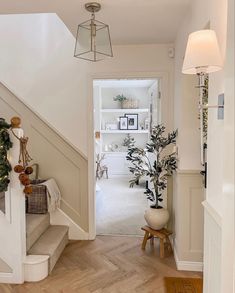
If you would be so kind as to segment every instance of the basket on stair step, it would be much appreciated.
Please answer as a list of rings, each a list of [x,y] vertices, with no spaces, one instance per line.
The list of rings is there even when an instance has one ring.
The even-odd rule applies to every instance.
[[[47,189],[45,185],[41,185],[41,183],[45,182],[47,180],[42,180],[38,179],[36,180],[32,180],[31,182],[33,191],[30,195],[26,197],[26,213],[31,214],[45,214],[48,212],[47,195]]]

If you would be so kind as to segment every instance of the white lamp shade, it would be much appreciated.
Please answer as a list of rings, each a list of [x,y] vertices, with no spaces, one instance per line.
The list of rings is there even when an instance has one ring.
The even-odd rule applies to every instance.
[[[222,69],[222,60],[220,52],[216,35],[213,30],[202,30],[191,33],[189,36],[185,55],[182,72],[185,74],[196,74],[201,72],[208,73],[214,72]]]

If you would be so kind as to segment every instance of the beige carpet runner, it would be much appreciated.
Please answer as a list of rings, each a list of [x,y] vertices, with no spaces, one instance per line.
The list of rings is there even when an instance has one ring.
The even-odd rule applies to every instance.
[[[198,278],[168,278],[170,277],[166,278],[165,277],[166,293],[202,293],[203,291],[203,283],[202,279]]]

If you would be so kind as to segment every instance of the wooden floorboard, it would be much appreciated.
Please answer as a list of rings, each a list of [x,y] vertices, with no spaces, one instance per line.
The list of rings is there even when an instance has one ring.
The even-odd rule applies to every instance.
[[[16,285],[0,284],[0,293],[92,293],[127,293],[138,292],[143,293],[148,292],[165,293],[164,284],[164,277],[201,277],[201,273],[185,272],[180,272],[176,270],[174,259],[172,255],[162,259],[159,258],[159,254],[158,243],[156,243],[154,248],[147,244],[145,251],[141,250],[141,246],[142,238],[136,237],[99,236],[93,241],[78,241],[70,242],[63,253],[50,276],[41,282],[33,283],[27,283],[20,285]]]

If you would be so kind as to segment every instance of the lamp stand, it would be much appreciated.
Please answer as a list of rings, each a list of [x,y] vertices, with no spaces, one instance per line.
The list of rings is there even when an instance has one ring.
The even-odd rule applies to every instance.
[[[206,144],[204,140],[203,129],[203,112],[205,108],[204,109],[203,99],[205,84],[205,73],[201,71],[202,72],[197,73],[199,83],[197,87],[199,88],[199,108],[200,126],[200,132],[201,150],[201,163],[203,167],[205,165],[206,155],[206,148],[207,148]]]

